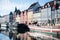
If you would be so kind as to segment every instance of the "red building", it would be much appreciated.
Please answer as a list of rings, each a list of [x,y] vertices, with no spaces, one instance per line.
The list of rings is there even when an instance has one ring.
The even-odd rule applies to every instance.
[[[23,11],[22,10],[20,17],[20,23],[24,23]]]
[[[25,10],[23,14],[24,19],[24,23],[27,23],[28,19],[27,10]]]
[[[27,23],[28,20],[27,15],[27,10],[23,11],[22,10],[20,17],[20,22],[23,23]]]

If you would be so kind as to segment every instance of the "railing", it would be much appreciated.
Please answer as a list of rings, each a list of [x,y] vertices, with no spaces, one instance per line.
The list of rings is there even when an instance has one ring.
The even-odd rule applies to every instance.
[[[55,37],[44,34],[40,33],[33,33],[29,32],[29,35],[32,37],[37,38],[38,37],[42,39],[49,39],[60,40],[60,39],[56,38]]]
[[[41,37],[39,38],[43,37],[46,38],[44,37],[53,39],[57,40],[60,40],[60,39],[53,37],[54,36],[52,35],[57,35],[57,32],[60,32],[60,29],[56,29],[44,28],[39,27],[35,26],[29,26],[30,30],[30,34],[29,32],[30,36],[37,37]],[[44,31],[45,31],[45,32],[41,32]],[[52,36],[50,36],[51,34]],[[50,25],[50,27],[51,27],[51,26]],[[46,31],[47,31],[48,32],[46,32]],[[60,35],[60,34],[59,33],[59,35]]]
[[[46,28],[36,27],[38,26],[32,27],[31,26],[28,28],[38,30],[45,30],[51,32],[51,31],[54,32],[60,32],[60,29],[58,29]],[[51,27],[51,26],[50,25],[50,27]]]

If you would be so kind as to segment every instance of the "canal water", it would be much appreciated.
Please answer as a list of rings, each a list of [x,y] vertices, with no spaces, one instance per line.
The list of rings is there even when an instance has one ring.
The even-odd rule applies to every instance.
[[[10,40],[9,37],[1,33],[0,34],[0,40]]]

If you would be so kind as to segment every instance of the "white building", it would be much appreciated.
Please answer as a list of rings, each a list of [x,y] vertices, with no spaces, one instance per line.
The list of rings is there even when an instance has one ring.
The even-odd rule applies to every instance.
[[[39,11],[38,13],[34,13],[33,16],[33,21],[37,21],[39,24],[41,21],[41,13]]]
[[[9,23],[9,15],[6,15],[4,16],[6,24],[8,21]]]
[[[4,17],[0,17],[0,23],[4,23],[5,22],[5,18]]]
[[[48,20],[49,18],[51,21],[52,17],[51,15],[52,15],[51,11],[51,7],[49,7],[47,8],[41,9],[41,22],[46,23]]]
[[[5,16],[1,16],[0,19],[0,23],[5,23],[9,22],[9,15],[3,15]]]

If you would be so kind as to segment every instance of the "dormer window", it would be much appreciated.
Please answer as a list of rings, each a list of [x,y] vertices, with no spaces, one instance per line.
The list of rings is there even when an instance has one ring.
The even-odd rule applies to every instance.
[[[44,9],[44,6],[43,7]]]
[[[60,6],[59,7],[60,9]]]
[[[41,10],[41,8],[38,9]]]
[[[45,7],[47,8],[47,4]]]
[[[48,2],[48,7],[50,7],[50,4]]]

